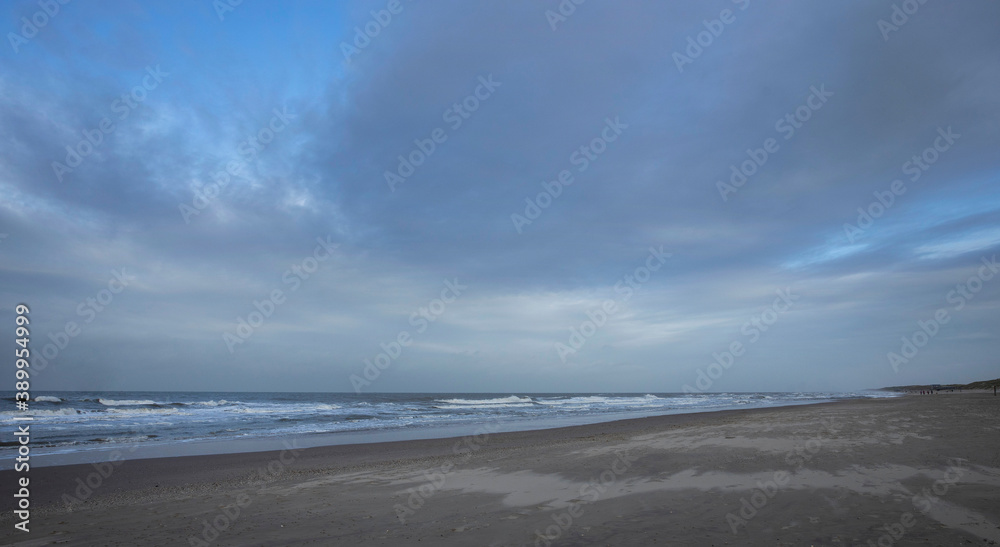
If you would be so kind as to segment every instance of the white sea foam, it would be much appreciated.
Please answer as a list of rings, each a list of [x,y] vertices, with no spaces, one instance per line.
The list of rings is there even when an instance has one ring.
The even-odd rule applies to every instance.
[[[342,408],[340,405],[332,404],[317,404],[314,408],[315,410],[322,411],[336,410]]]
[[[147,405],[151,405],[158,404],[154,401],[150,400],[120,400],[104,399],[102,398],[97,401],[106,406],[130,406]]]
[[[81,412],[70,408],[63,408],[65,409],[51,410],[41,410],[31,409],[26,413],[22,411],[10,412],[0,412],[0,417],[7,418],[12,418],[27,415],[35,417],[60,416],[75,416],[82,413]]]
[[[657,406],[661,406],[671,402],[671,399],[664,399],[648,394],[641,397],[627,397],[617,396],[613,397],[599,396],[581,396],[558,399],[544,398],[540,398],[537,402],[542,405],[553,406],[571,405],[582,406],[594,406],[598,405],[615,406],[640,406],[644,407]]]
[[[113,408],[108,410],[108,412],[120,415],[136,415],[159,414],[180,414],[179,410],[175,408]]]
[[[432,408],[436,409],[449,410],[483,409],[521,408],[530,407],[534,405],[531,403],[506,403],[504,404],[455,404],[437,405]]]
[[[270,414],[274,415],[279,414],[288,413],[288,410],[277,406],[257,407],[252,407],[238,406],[224,409],[227,413],[246,414]]]
[[[212,407],[226,405],[231,403],[224,399],[223,400],[215,401],[216,400],[194,402],[190,403],[185,403],[185,404],[201,406],[207,406]]]
[[[57,403],[62,402],[62,399],[58,397],[48,396],[39,396],[35,397],[35,402],[46,402]]]
[[[437,402],[455,405],[477,405],[475,406],[490,405],[525,404],[533,403],[532,397],[521,397],[513,395],[505,398],[483,399],[450,399],[438,400]]]
[[[573,397],[558,399],[539,399],[537,402],[544,405],[584,405],[605,403],[609,401],[609,398],[600,396],[584,396],[582,397]]]

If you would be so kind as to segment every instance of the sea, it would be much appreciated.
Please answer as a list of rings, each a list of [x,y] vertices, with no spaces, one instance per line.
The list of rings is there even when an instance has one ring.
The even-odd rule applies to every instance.
[[[32,465],[56,465],[101,461],[114,450],[130,458],[226,453],[329,445],[447,437],[479,433],[539,429],[669,414],[807,404],[854,398],[892,397],[898,394],[879,391],[836,393],[544,393],[387,393],[369,394],[337,393],[159,392],[73,392],[34,393],[26,411],[17,408],[13,392],[0,392],[0,458],[12,462],[20,447],[14,432],[22,425],[29,424]]]

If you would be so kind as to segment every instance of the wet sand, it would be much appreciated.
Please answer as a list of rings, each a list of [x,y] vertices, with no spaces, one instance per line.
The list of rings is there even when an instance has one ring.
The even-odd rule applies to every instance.
[[[1,543],[17,545],[267,545],[486,545],[979,545],[1000,544],[1000,398],[987,393],[958,393],[777,408],[665,416],[538,431],[493,434],[486,423],[478,435],[457,438],[299,449],[291,438],[286,451],[121,461],[106,464],[48,467],[32,469],[30,533],[13,530],[14,471],[0,471],[0,484],[4,485]]]

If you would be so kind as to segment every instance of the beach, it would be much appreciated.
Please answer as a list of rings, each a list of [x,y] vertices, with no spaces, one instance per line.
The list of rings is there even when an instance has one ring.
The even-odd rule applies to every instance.
[[[498,433],[490,422],[465,437],[306,448],[290,437],[281,451],[131,460],[125,454],[109,463],[33,468],[30,473],[30,533],[16,530],[12,496],[3,496],[3,545],[463,545],[986,545],[1000,542],[1000,396],[967,392],[880,399],[860,399],[810,405],[669,415],[542,430]],[[0,472],[5,491],[12,492],[18,476],[10,469]]]

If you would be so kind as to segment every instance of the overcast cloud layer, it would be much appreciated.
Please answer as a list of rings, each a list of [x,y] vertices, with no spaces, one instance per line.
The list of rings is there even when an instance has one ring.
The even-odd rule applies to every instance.
[[[962,382],[998,377],[1000,282],[987,265],[1000,250],[1000,4],[994,1],[702,2],[585,2],[570,13],[571,2],[534,2],[275,3],[246,1],[230,10],[205,2],[71,2],[44,19],[36,1],[3,4],[0,85],[0,297],[7,327],[0,349],[14,349],[13,306],[29,304],[36,389],[599,392],[843,390],[931,382]],[[229,164],[241,173],[221,188],[212,182]],[[733,170],[748,160],[746,182],[730,187]],[[413,152],[419,167],[399,166]]]

